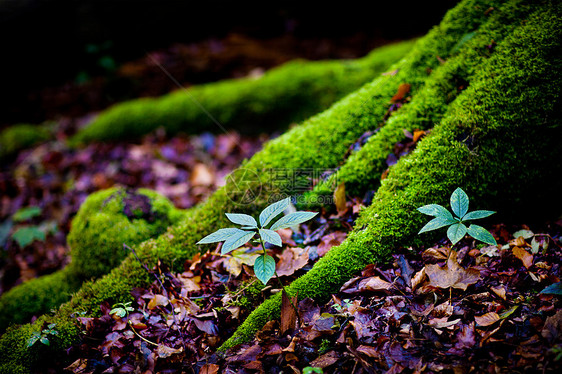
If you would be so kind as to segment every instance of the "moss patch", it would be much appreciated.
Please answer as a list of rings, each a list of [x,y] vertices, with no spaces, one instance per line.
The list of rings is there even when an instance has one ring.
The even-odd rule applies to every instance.
[[[413,45],[412,40],[376,49],[367,56],[356,60],[311,62],[297,60],[271,70],[259,78],[246,78],[226,81],[198,86],[186,90],[180,90],[158,98],[145,98],[118,104],[107,110],[70,140],[74,144],[88,142],[94,140],[115,140],[143,135],[161,126],[170,134],[179,132],[194,133],[205,131],[219,131],[220,127],[216,123],[229,129],[235,129],[245,133],[283,128],[294,122],[298,122],[326,108],[334,102],[372,79],[406,54]]]
[[[123,244],[132,245],[162,233],[170,225],[176,223],[183,216],[183,212],[175,209],[169,200],[150,190],[128,191],[118,187],[91,194],[81,207],[72,224],[72,228],[68,238],[71,249],[71,263],[64,269],[53,274],[33,279],[6,292],[0,299],[0,330],[4,330],[10,323],[22,323],[27,321],[34,315],[40,315],[68,300],[72,294],[78,290],[85,279],[96,278],[107,273],[122,262],[128,253],[123,247]]]
[[[52,137],[51,131],[44,125],[19,124],[8,127],[0,132],[0,160],[13,156],[14,154],[23,149],[31,147],[41,142],[48,140]]]
[[[435,28],[417,44],[413,51],[389,70],[399,69],[397,74],[382,76],[342,100],[326,111],[308,120],[267,144],[264,149],[234,173],[234,179],[218,191],[205,203],[189,211],[184,220],[159,237],[134,247],[143,262],[151,267],[159,260],[180,270],[183,262],[199,250],[195,243],[204,236],[228,224],[223,212],[234,211],[256,214],[269,203],[269,199],[281,193],[293,194],[297,186],[285,182],[297,174],[299,168],[335,168],[342,162],[349,146],[366,131],[377,128],[387,114],[388,104],[402,82],[411,83],[413,95],[421,88],[428,77],[428,69],[436,69],[440,64],[436,56],[449,56],[466,33],[477,29],[491,17],[485,10],[492,6],[500,9],[502,1],[465,0],[453,10],[449,12],[440,26]],[[415,225],[410,219],[413,201],[408,199],[413,190],[406,191],[410,178],[407,172],[403,180],[393,179],[395,184],[380,190],[374,206],[386,206],[378,200],[388,202],[386,210],[398,209],[395,217],[390,214],[384,220],[372,217],[371,229],[354,233],[338,252],[349,256],[345,262],[354,266],[345,266],[330,256],[307,274],[327,274],[334,277],[307,284],[308,277],[293,284],[292,290],[307,289],[301,296],[321,296],[338,287],[341,281],[378,255],[382,257],[396,243],[411,234]],[[78,310],[94,315],[101,301],[107,300],[111,303],[130,299],[129,292],[133,287],[145,284],[149,281],[148,276],[130,255],[113,271],[95,282],[87,284],[48,321],[72,324],[71,312]],[[421,205],[427,201],[436,203],[443,196],[450,196],[449,186],[461,182],[462,172],[453,178],[449,174],[457,164],[450,160],[438,158],[434,168],[442,161],[441,167],[429,174],[432,178],[449,177],[441,184],[436,184],[427,192],[416,190]],[[238,342],[239,337],[251,337],[253,331],[278,312],[278,297],[274,297],[263,304],[247,321],[232,342]],[[262,186],[261,192],[255,201],[248,205],[241,205],[232,188],[240,185],[248,187]],[[18,345],[12,339],[25,339],[28,327],[24,327],[20,336],[14,334],[0,341],[0,348]],[[80,337],[69,328],[63,341],[77,341]],[[398,196],[404,196],[404,200],[397,202],[391,199],[394,193]],[[282,180],[277,177],[279,169],[287,172]],[[464,161],[465,152],[460,152],[459,161]],[[37,363],[31,355],[26,363]],[[454,151],[454,147],[445,148],[447,154]],[[9,364],[10,359],[2,359],[1,364]],[[461,147],[463,142],[455,141],[455,147]],[[59,352],[61,347],[56,345],[53,352]],[[408,165],[407,157],[399,163]],[[26,352],[17,352],[21,356],[26,356]]]
[[[425,218],[414,209],[428,203],[444,203],[457,186],[463,186],[474,204],[500,211],[505,216],[519,216],[545,212],[539,208],[549,201],[548,213],[558,214],[561,208],[559,200],[554,198],[561,187],[562,181],[556,177],[562,170],[562,151],[555,144],[562,134],[562,114],[558,109],[561,103],[560,88],[562,81],[562,11],[560,4],[544,3],[534,14],[517,23],[518,27],[498,47],[498,51],[482,65],[471,86],[452,104],[449,112],[412,154],[400,160],[377,191],[373,204],[362,213],[354,231],[342,245],[333,249],[306,274],[292,283],[288,289],[290,294],[324,300],[347,280],[371,262],[384,261],[393,248],[421,241],[416,235]],[[253,338],[254,334],[266,321],[279,316],[280,298],[274,297],[264,303],[249,316],[232,337],[220,348],[224,350]]]

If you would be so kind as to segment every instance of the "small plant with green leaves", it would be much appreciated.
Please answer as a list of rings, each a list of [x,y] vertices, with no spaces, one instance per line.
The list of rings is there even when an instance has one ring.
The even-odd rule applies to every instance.
[[[263,210],[259,216],[259,223],[251,216],[245,214],[231,213],[226,213],[227,218],[232,222],[242,226],[241,228],[223,228],[201,239],[197,244],[203,244],[223,242],[221,249],[221,254],[226,254],[246,244],[257,235],[255,242],[260,244],[264,252],[254,261],[254,271],[256,276],[262,283],[266,284],[276,273],[276,264],[274,258],[268,255],[265,246],[265,242],[269,243],[276,246],[282,246],[282,240],[276,230],[292,227],[312,219],[318,213],[301,211],[291,213],[282,217],[272,224],[273,220],[289,207],[291,201],[289,197],[270,205]]]
[[[126,303],[118,303],[114,305],[113,306],[109,313],[111,315],[115,315],[121,318],[125,317],[130,313],[128,312],[133,312],[135,309],[130,306],[132,302],[128,302]]]
[[[472,224],[468,228],[465,224],[466,221],[485,218],[495,213],[494,211],[484,210],[479,210],[468,212],[469,202],[469,198],[461,188],[457,188],[452,194],[450,198],[450,203],[453,214],[444,207],[437,204],[431,204],[420,207],[417,210],[421,213],[435,217],[430,221],[420,230],[418,234],[448,226],[447,232],[447,236],[454,246],[458,242],[467,234],[478,240],[491,245],[497,245],[496,241],[490,232],[481,226]]]
[[[50,345],[50,341],[49,340],[48,335],[52,335],[55,336],[59,334],[54,328],[56,325],[55,323],[52,323],[48,325],[46,329],[44,329],[40,332],[34,332],[28,340],[27,343],[27,348],[29,348],[34,345],[37,341],[39,341],[43,344],[48,346]]]
[[[323,374],[323,372],[322,368],[316,367],[312,367],[308,366],[303,369],[303,374],[314,374],[312,373],[319,374]]]

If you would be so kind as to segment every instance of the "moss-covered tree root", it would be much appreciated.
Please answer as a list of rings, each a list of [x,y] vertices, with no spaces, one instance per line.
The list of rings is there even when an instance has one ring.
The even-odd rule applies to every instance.
[[[443,119],[413,153],[399,161],[377,191],[373,204],[362,213],[354,231],[342,245],[333,249],[306,274],[288,286],[288,294],[325,300],[353,275],[370,263],[382,260],[397,246],[404,246],[416,241],[415,235],[426,219],[414,211],[417,207],[430,203],[445,203],[448,196],[458,186],[462,186],[479,206],[499,210],[505,218],[512,214],[525,218],[537,213],[558,214],[562,208],[558,196],[562,182],[558,176],[562,171],[562,151],[557,143],[562,135],[562,120],[560,87],[562,83],[562,6],[549,4],[540,8],[513,32],[481,68],[470,87],[459,96]],[[251,314],[235,333],[220,349],[225,350],[253,338],[255,332],[269,320],[279,316],[280,297],[276,296],[265,302]]]
[[[0,131],[0,160],[4,160],[14,155],[21,150],[36,145],[36,144],[50,139],[53,135],[49,125],[16,124]]]
[[[193,87],[187,91],[182,90],[157,98],[143,98],[119,104],[101,113],[95,120],[80,131],[71,140],[72,144],[82,143],[94,140],[103,141],[141,136],[161,126],[170,134],[179,132],[194,133],[205,131],[219,132],[221,128],[212,122],[216,121],[226,128],[235,129],[244,133],[269,131],[285,127],[294,122],[299,122],[316,113],[329,107],[332,103],[370,81],[406,54],[413,45],[412,40],[378,48],[365,57],[354,60],[312,62],[296,60],[271,70],[259,78],[247,78],[225,81]]]
[[[422,86],[429,70],[436,69],[440,63],[436,56],[447,59],[466,33],[477,29],[490,18],[488,7],[499,8],[503,1],[481,0],[464,0],[445,17],[441,25],[435,28],[401,61],[389,69],[397,73],[379,77],[356,92],[348,96],[329,109],[267,144],[264,149],[234,173],[231,180],[205,203],[189,211],[185,219],[156,239],[141,243],[134,247],[141,260],[151,268],[160,260],[181,270],[183,262],[199,250],[195,243],[204,236],[228,224],[223,212],[234,211],[259,212],[278,191],[293,194],[297,186],[278,179],[278,170],[297,174],[299,168],[327,169],[336,167],[342,162],[349,147],[367,130],[376,129],[383,120],[391,104],[391,99],[402,82],[409,82],[412,86],[412,92]],[[91,315],[95,314],[102,301],[114,302],[130,300],[130,290],[134,287],[146,285],[150,279],[135,259],[130,255],[113,271],[95,282],[88,282],[74,296],[71,301],[63,305],[54,316],[46,315],[34,323],[9,329],[0,340],[0,351],[7,353],[0,358],[1,371],[29,370],[42,363],[41,358],[48,349],[50,360],[63,353],[70,343],[78,341],[80,328],[71,314],[81,312]],[[59,338],[54,339],[50,348],[37,346],[26,350],[25,341],[35,331],[39,331],[47,322],[55,322],[60,330]],[[257,200],[248,205],[240,205],[243,196],[237,188],[244,190],[260,186],[264,187]]]
[[[9,324],[28,322],[32,316],[39,316],[69,300],[71,295],[79,289],[83,281],[101,276],[120,264],[127,254],[123,247],[123,243],[133,245],[163,233],[167,227],[179,221],[184,211],[177,210],[169,200],[152,191],[143,189],[135,192],[119,188],[113,188],[90,195],[82,205],[72,223],[72,227],[68,240],[71,250],[71,263],[61,271],[25,282],[0,296],[0,331],[4,331]]]

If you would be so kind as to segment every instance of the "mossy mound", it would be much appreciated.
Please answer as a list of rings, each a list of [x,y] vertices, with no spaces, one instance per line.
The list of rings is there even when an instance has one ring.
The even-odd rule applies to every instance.
[[[444,79],[431,82],[441,68],[454,60],[457,54],[470,56],[466,49],[477,49],[483,53],[492,40],[470,41],[488,30],[505,30],[487,56],[480,58],[478,64],[470,68],[468,87],[443,102],[430,121],[431,135],[422,140],[415,151],[398,162],[378,190],[372,205],[362,213],[356,229],[340,247],[333,249],[306,274],[289,286],[290,294],[299,291],[299,297],[326,298],[346,280],[370,262],[385,259],[394,246],[420,242],[424,237],[414,236],[426,219],[414,212],[416,207],[429,203],[443,203],[457,186],[464,188],[477,208],[497,210],[513,217],[537,211],[538,203],[550,199],[562,181],[556,177],[562,171],[561,150],[554,142],[561,136],[561,113],[555,109],[560,105],[561,61],[561,6],[554,2],[463,0],[402,60],[391,68],[396,74],[382,76],[342,100],[329,109],[267,144],[265,148],[233,174],[231,180],[205,203],[189,211],[184,220],[159,237],[134,246],[141,260],[151,267],[159,260],[180,270],[181,264],[200,249],[194,244],[205,235],[228,225],[223,213],[230,211],[257,213],[279,193],[293,194],[299,185],[286,182],[304,169],[330,169],[344,164],[352,170],[360,157],[345,157],[349,147],[366,131],[375,129],[400,112],[389,113],[393,97],[402,83],[410,84],[410,101],[400,110],[405,113],[415,107],[416,98],[430,83],[450,93],[455,75],[443,74]],[[97,281],[87,283],[53,316],[44,316],[34,324],[11,329],[0,339],[0,350],[8,353],[0,359],[3,370],[29,369],[42,363],[38,352],[24,349],[26,339],[46,323],[55,322],[64,331],[53,341],[49,356],[62,355],[68,344],[79,340],[78,325],[70,314],[78,312],[95,315],[102,301],[114,302],[129,300],[132,287],[149,284],[149,277],[130,254],[120,265]],[[233,338],[224,345],[225,349],[251,338],[256,330],[279,313],[279,296],[264,302],[241,326]],[[234,187],[250,188],[262,185],[261,193],[252,204],[242,205]],[[381,167],[368,164],[357,168],[360,175]],[[379,187],[377,177],[362,188]],[[548,207],[551,213],[561,207],[550,203]],[[393,147],[393,137],[385,141],[385,147]],[[280,170],[284,172],[282,181],[278,176]],[[356,173],[348,173],[350,181]]]
[[[4,330],[11,323],[25,323],[34,315],[41,315],[69,300],[71,294],[77,291],[85,280],[100,277],[121,263],[128,253],[122,244],[133,245],[164,232],[168,226],[177,223],[184,213],[174,208],[171,202],[153,191],[142,189],[135,192],[119,188],[113,188],[92,194],[86,199],[72,223],[72,227],[68,240],[71,250],[71,263],[64,269],[55,273],[25,282],[2,295],[0,299],[0,331]]]
[[[247,78],[224,81],[193,87],[187,90],[180,90],[158,98],[144,98],[118,104],[101,113],[96,119],[80,131],[70,140],[71,144],[85,143],[93,140],[102,141],[124,139],[141,136],[161,126],[165,128],[168,134],[173,134],[178,132],[197,133],[204,131],[218,132],[222,127],[237,130],[244,133],[269,131],[287,127],[290,123],[299,122],[324,109],[345,95],[371,80],[405,55],[413,45],[412,40],[378,48],[363,58],[354,60],[313,62],[296,60],[269,71],[259,78]]]
[[[538,214],[554,218],[562,209],[562,203],[556,197],[562,185],[559,175],[562,171],[562,149],[556,145],[562,133],[562,120],[560,87],[562,83],[562,5],[545,2],[538,7],[522,2],[513,2],[498,10],[506,16],[515,4],[523,13],[519,13],[519,23],[514,19],[515,27],[506,39],[497,45],[497,50],[476,72],[469,87],[450,104],[446,115],[433,127],[431,135],[422,140],[415,151],[398,162],[383,181],[374,198],[373,204],[362,212],[354,230],[343,244],[332,249],[308,273],[295,281],[288,287],[287,292],[301,299],[311,297],[321,302],[337,291],[342,284],[370,263],[385,260],[394,248],[422,242],[416,235],[427,219],[415,209],[429,203],[446,204],[451,193],[458,185],[467,191],[474,205],[499,210],[504,219],[519,217],[528,219]],[[252,339],[255,333],[268,321],[279,316],[281,297],[277,294],[256,309],[220,349],[225,350]]]
[[[52,137],[51,131],[44,125],[18,124],[8,127],[0,132],[0,160],[10,157],[23,149],[31,147],[41,142],[48,140]]]

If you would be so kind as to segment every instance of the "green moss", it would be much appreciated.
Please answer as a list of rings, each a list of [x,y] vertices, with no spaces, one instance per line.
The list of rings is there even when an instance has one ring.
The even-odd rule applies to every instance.
[[[73,144],[82,143],[94,140],[114,140],[141,136],[161,126],[170,134],[179,132],[196,133],[204,131],[219,131],[221,127],[217,126],[216,122],[229,129],[236,129],[242,132],[261,132],[285,127],[291,123],[300,121],[326,108],[334,102],[372,79],[406,54],[413,45],[412,40],[376,49],[364,58],[355,60],[310,62],[306,61],[293,61],[270,71],[259,78],[247,78],[225,81],[193,87],[186,91],[180,90],[159,98],[144,98],[116,105],[105,111],[71,140]]]
[[[543,204],[549,202],[548,212],[557,215],[561,208],[559,199],[555,199],[562,183],[556,176],[562,172],[562,150],[555,145],[562,134],[562,121],[560,87],[562,83],[562,10],[560,5],[545,1],[533,15],[526,18],[498,47],[498,51],[481,66],[470,87],[452,104],[449,112],[412,154],[400,160],[378,189],[373,204],[363,211],[355,229],[343,244],[333,249],[306,274],[292,283],[288,288],[290,294],[298,294],[300,298],[312,297],[320,301],[325,300],[347,280],[369,263],[385,260],[394,248],[421,240],[415,235],[426,219],[414,211],[417,207],[430,203],[444,203],[456,187],[462,186],[471,197],[471,204],[500,211],[505,216],[528,218],[533,213],[544,213]],[[253,338],[254,333],[267,321],[279,315],[280,299],[274,297],[255,310],[221,349],[226,349]]]
[[[42,125],[38,126],[29,124],[19,124],[8,127],[0,132],[0,160],[12,156],[19,151],[23,149],[28,148],[39,143],[47,140],[51,138],[51,131],[46,126]]]
[[[133,245],[160,234],[170,225],[178,222],[184,213],[174,208],[170,201],[154,192],[142,189],[137,192],[127,191],[120,188],[114,188],[91,194],[84,203],[72,223],[72,227],[68,240],[71,250],[71,264],[61,271],[26,282],[10,290],[0,297],[0,330],[4,330],[10,323],[22,323],[27,321],[34,315],[41,315],[69,300],[70,296],[79,289],[84,280],[95,278],[107,273],[122,262],[129,252],[123,248],[123,244]]]
[[[465,0],[446,16],[442,24],[434,29],[416,45],[413,51],[389,70],[399,69],[396,75],[381,76],[320,114],[308,120],[267,144],[262,152],[256,155],[233,174],[235,182],[230,181],[203,204],[189,211],[181,223],[168,229],[163,235],[134,247],[141,260],[150,267],[159,260],[180,270],[184,261],[201,249],[194,244],[201,238],[217,229],[228,225],[223,212],[236,211],[254,214],[270,203],[269,199],[281,193],[293,194],[297,186],[285,182],[297,175],[299,168],[323,169],[336,167],[342,162],[349,147],[365,131],[378,127],[387,112],[389,102],[401,83],[410,82],[414,94],[422,87],[428,76],[428,69],[436,69],[440,64],[436,56],[449,57],[453,49],[466,33],[475,30],[490,17],[484,11],[491,6],[499,9],[502,1],[476,0]],[[291,292],[303,289],[299,296],[325,296],[328,291],[337,289],[344,279],[360,269],[374,258],[384,258],[383,254],[412,232],[414,224],[409,221],[413,209],[411,200],[392,202],[392,193],[381,191],[376,199],[386,198],[387,209],[400,208],[397,216],[389,216],[378,226],[352,234],[337,253],[348,255],[345,266],[330,254],[305,276],[292,285]],[[53,322],[72,322],[69,316],[72,310],[82,310],[94,315],[102,301],[116,302],[130,300],[130,289],[150,282],[148,276],[130,255],[109,274],[94,282],[86,284],[68,303],[63,305],[52,319]],[[280,296],[275,296],[262,304],[243,326],[230,343],[251,337],[254,331],[279,313]],[[449,196],[448,184],[453,185],[460,181],[447,176],[443,185],[439,184],[419,195],[419,200],[434,202],[442,196]],[[255,187],[262,185],[262,191],[252,204],[241,204],[240,194],[233,192],[236,186]],[[396,193],[403,194],[410,180],[406,177],[401,187],[397,179]],[[441,172],[451,172],[454,162],[438,159],[447,170]],[[77,341],[79,336],[68,333],[64,341]],[[372,236],[379,231],[384,247]],[[314,275],[322,274],[330,276],[319,281]],[[442,177],[436,170],[431,176]],[[278,176],[280,170],[284,172],[282,179]],[[306,279],[311,280],[310,286],[306,285]],[[405,158],[399,164],[408,164]],[[365,212],[365,217],[370,213],[372,208]],[[444,148],[450,152],[455,148]]]

